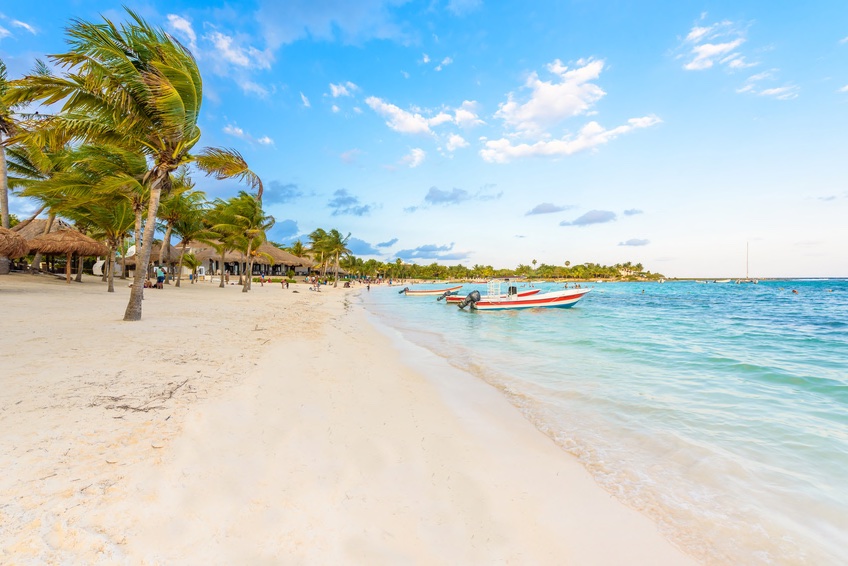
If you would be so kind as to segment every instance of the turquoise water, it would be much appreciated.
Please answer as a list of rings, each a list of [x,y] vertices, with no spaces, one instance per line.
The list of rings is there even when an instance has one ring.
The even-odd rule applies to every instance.
[[[667,537],[697,558],[713,564],[848,564],[848,280],[794,280],[739,284],[698,284],[693,282],[589,284],[594,290],[573,308],[502,312],[468,312],[436,302],[435,298],[398,296],[399,288],[373,287],[361,297],[366,308],[405,337],[499,388],[535,425],[581,461],[603,487],[627,504],[651,516]],[[563,285],[541,284],[544,289]]]

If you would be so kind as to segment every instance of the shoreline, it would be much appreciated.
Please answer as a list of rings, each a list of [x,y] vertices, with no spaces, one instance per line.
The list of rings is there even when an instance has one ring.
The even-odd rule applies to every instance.
[[[163,562],[268,561],[284,556],[300,563],[594,563],[695,563],[659,535],[652,521],[609,496],[578,463],[523,417],[496,389],[399,337],[352,299],[358,288],[311,293],[304,287],[255,286],[251,293],[196,287],[147,292],[142,322],[120,322],[127,290],[109,294],[91,277],[84,285],[22,280],[0,277],[0,302],[4,303],[3,357],[20,360],[0,398],[2,469],[11,472],[0,483],[0,495],[10,503],[0,508],[1,523],[14,525],[0,532],[4,560]],[[44,324],[46,315],[71,319]]]

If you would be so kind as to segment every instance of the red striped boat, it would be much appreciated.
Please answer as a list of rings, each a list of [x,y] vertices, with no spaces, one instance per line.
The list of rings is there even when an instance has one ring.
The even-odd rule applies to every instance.
[[[442,295],[446,293],[455,291],[461,288],[463,286],[461,285],[454,287],[439,289],[412,290],[407,287],[399,292],[400,295],[402,293],[408,296],[431,296]]]
[[[447,303],[454,304],[462,302],[466,298],[460,295],[451,295],[444,298]],[[517,293],[517,296],[524,297],[534,295],[540,293],[541,289],[532,289]],[[506,298],[509,296],[505,294],[502,294],[497,297],[502,298]],[[487,294],[486,296],[481,297],[484,299],[490,298]]]
[[[500,294],[500,282],[492,280],[489,284],[489,293],[485,296],[481,296],[478,291],[474,291],[463,299],[457,304],[460,309],[470,306],[472,310],[488,311],[493,310],[512,310],[534,308],[570,308],[580,300],[586,294],[592,289],[570,289],[525,295],[518,294],[516,287],[510,286],[507,295]]]

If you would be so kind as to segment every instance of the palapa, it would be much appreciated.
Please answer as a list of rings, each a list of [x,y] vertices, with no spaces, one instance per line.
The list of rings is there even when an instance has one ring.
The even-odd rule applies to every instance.
[[[87,256],[108,255],[108,248],[104,245],[74,229],[63,229],[33,238],[29,242],[30,249],[44,254],[60,254],[67,255],[66,272],[66,280],[70,283],[70,275],[71,257],[74,253],[80,256]]]
[[[26,255],[29,250],[29,245],[26,239],[18,233],[8,229],[0,227],[0,256],[11,258],[17,258]]]

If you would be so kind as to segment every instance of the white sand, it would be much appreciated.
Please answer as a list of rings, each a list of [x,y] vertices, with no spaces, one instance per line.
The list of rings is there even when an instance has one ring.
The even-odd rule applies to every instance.
[[[123,282],[110,295],[94,277],[70,286],[51,278],[14,274],[0,280],[0,563],[385,564],[682,564],[693,563],[660,536],[652,522],[604,493],[574,459],[529,424],[495,389],[411,345],[399,349],[390,331],[378,331],[356,303],[356,289],[314,293],[299,285],[284,292],[279,285],[256,286],[249,294],[204,283],[147,291],[142,322],[121,322],[129,291]]]

